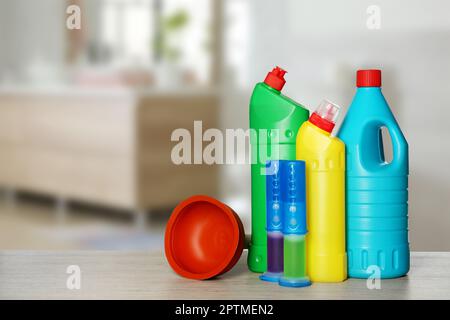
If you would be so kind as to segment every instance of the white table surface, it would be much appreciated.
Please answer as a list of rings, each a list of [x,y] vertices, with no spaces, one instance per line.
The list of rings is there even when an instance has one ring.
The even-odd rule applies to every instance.
[[[351,279],[339,284],[323,284],[315,283],[309,288],[288,288],[260,281],[257,274],[251,273],[246,267],[246,251],[233,270],[217,279],[205,281],[198,281],[181,278],[172,271],[161,252],[79,251],[60,252],[56,251],[2,251],[0,255],[0,299],[218,299],[400,299],[450,299],[450,253],[438,252],[413,252],[411,259],[411,270],[407,277],[381,281],[381,289],[368,290],[365,280]],[[69,265],[79,265],[81,272],[81,289],[69,290],[66,285],[69,276],[66,272]]]

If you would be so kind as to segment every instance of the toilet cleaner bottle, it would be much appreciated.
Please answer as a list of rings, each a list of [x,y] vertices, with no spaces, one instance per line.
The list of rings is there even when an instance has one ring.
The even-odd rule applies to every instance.
[[[281,169],[283,214],[284,262],[283,274],[279,279],[280,286],[295,287],[305,287],[311,285],[306,269],[306,236],[307,232],[306,221],[306,196],[305,161],[281,161]]]
[[[310,118],[300,128],[297,137],[297,159],[306,161],[307,225],[308,233],[306,237],[307,253],[307,272],[312,282],[337,282],[344,281],[347,277],[347,262],[345,242],[345,144],[336,137],[331,136],[339,110],[338,106],[328,101],[324,100]]]
[[[283,234],[282,232],[284,223],[283,216],[282,188],[283,182],[281,179],[281,168],[283,165],[284,160],[274,160],[268,163],[269,168],[274,168],[273,172],[270,172],[266,177],[266,204],[267,210],[266,214],[267,248],[267,271],[260,276],[260,279],[264,281],[277,282],[283,273]]]
[[[248,264],[249,269],[254,272],[265,272],[267,268],[267,243],[266,220],[266,164],[268,160],[295,160],[295,153],[296,135],[301,124],[309,118],[309,112],[305,107],[282,94],[281,91],[286,82],[284,78],[286,71],[277,67],[268,73],[264,81],[256,84],[250,100],[249,113],[250,125],[251,165],[251,241],[249,245]]]

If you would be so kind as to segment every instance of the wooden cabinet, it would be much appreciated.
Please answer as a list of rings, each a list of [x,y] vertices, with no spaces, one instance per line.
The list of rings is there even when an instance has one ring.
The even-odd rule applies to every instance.
[[[113,93],[53,92],[1,92],[0,97],[0,186],[56,196],[67,199],[127,209],[140,210],[172,206],[185,197],[197,193],[218,194],[218,172],[216,167],[204,165],[174,165],[171,160],[171,150],[174,144],[170,139],[172,131],[177,128],[184,128],[193,131],[193,120],[202,120],[204,128],[217,127],[218,102],[215,94],[175,93],[136,93],[129,91]]]

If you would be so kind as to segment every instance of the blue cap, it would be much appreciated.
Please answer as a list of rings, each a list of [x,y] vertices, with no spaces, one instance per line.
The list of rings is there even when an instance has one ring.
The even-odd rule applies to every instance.
[[[281,181],[281,191],[283,207],[283,222],[284,220],[283,231],[284,234],[297,234],[302,235],[307,233],[306,218],[306,201],[305,162],[298,160],[296,161],[280,161]]]
[[[279,169],[280,161],[276,160],[268,161],[266,168],[266,231],[282,231],[283,225],[283,221],[281,197],[281,173]]]

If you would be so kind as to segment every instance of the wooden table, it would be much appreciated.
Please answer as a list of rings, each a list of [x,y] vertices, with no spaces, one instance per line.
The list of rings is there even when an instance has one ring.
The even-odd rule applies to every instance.
[[[36,251],[8,251],[0,253],[0,299],[217,299],[432,299],[450,299],[450,252],[446,253],[416,252],[412,254],[411,270],[408,276],[398,279],[381,281],[381,289],[368,290],[365,280],[351,279],[339,284],[324,284],[314,283],[311,287],[299,289],[286,288],[260,281],[257,275],[248,271],[246,264],[246,252],[233,270],[218,279],[206,281],[198,281],[181,278],[172,271],[165,260],[163,253],[103,251],[99,252],[87,251],[60,252]],[[65,285],[69,276],[66,272],[69,265],[78,265],[81,270],[81,288],[69,290]]]

